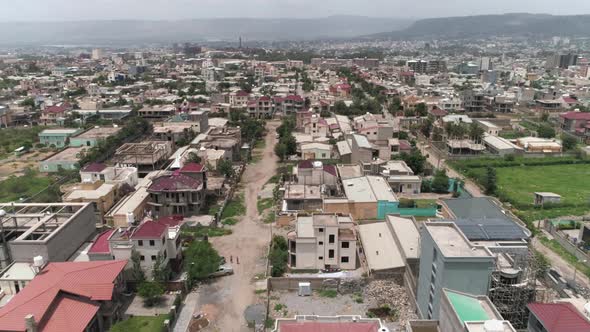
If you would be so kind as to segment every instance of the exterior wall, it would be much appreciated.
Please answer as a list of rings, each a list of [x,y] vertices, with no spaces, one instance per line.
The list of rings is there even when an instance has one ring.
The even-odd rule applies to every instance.
[[[88,204],[77,212],[72,218],[67,225],[63,224],[50,236],[44,240],[16,240],[9,242],[12,257],[14,261],[32,262],[34,256],[42,255],[47,262],[56,262],[65,261],[96,231],[96,219],[92,205]]]
[[[61,169],[68,170],[76,170],[77,168],[78,161],[41,161],[39,165],[40,172],[57,172]]]
[[[387,214],[399,213],[399,208],[398,210],[399,202],[379,201],[377,203],[377,219],[384,219]]]
[[[55,147],[60,148],[67,146],[68,136],[69,135],[41,135],[40,133],[39,137],[40,143],[45,145],[47,146],[54,145]]]
[[[302,153],[303,159],[329,159],[331,158],[331,154],[330,150],[326,150],[322,149],[313,148],[311,149],[302,149]]]
[[[74,137],[70,139],[70,144],[68,144],[72,147],[83,147],[81,146],[93,147],[97,145],[98,144],[98,140],[94,138],[80,138]]]
[[[343,203],[324,203],[324,212],[329,213],[334,213],[351,214],[355,220],[362,219],[374,219],[378,217],[377,208],[376,202],[358,203],[350,202],[343,200]]]
[[[166,197],[167,193],[150,193],[151,203],[152,214],[162,217],[172,215],[178,215],[189,216],[198,214],[202,206],[204,195],[203,190],[189,192],[187,191],[169,193],[170,197]]]
[[[143,270],[147,272],[150,276],[152,270],[158,254],[162,256],[164,264],[168,264],[168,258],[166,252],[166,244],[162,242],[162,238],[153,238],[154,244],[152,247],[150,244],[150,239],[146,239],[138,240],[134,239],[133,242],[135,250],[145,259],[140,260],[140,264]],[[138,241],[143,241],[143,244],[140,246]]]
[[[447,297],[443,295],[441,296],[439,316],[439,326],[441,331],[462,331],[466,329],[454,312],[453,308]]]
[[[417,296],[417,302],[420,313],[423,319],[439,319],[439,307],[442,289],[446,288],[474,295],[487,295],[491,274],[494,268],[493,257],[483,257],[479,258],[465,257],[445,258],[427,231],[424,228],[421,233],[421,249]],[[429,310],[431,286],[432,279],[434,281],[433,285],[432,308],[432,317],[428,315]],[[434,255],[435,249],[437,254],[435,260]]]
[[[317,248],[315,239],[297,239],[296,242],[296,260],[295,269],[319,269],[318,260]]]
[[[2,290],[5,296],[6,295],[14,295],[18,293],[16,288],[16,284],[20,285],[19,286],[19,291],[23,289],[30,281],[26,280],[3,280],[5,281],[0,281],[0,290]]]

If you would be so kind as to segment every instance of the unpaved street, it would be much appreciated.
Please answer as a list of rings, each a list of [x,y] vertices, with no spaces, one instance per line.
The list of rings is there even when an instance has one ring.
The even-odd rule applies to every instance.
[[[254,164],[248,165],[242,177],[242,183],[245,192],[246,214],[236,225],[232,227],[233,233],[227,236],[211,238],[212,245],[228,260],[233,256],[234,275],[219,278],[209,284],[201,285],[197,290],[199,295],[196,311],[201,311],[207,314],[212,324],[207,330],[220,331],[249,331],[244,315],[245,309],[256,301],[255,293],[254,278],[257,274],[261,274],[265,271],[267,248],[270,241],[270,225],[266,225],[261,222],[257,209],[257,194],[268,180],[276,173],[277,159],[274,153],[274,146],[276,142],[275,131],[280,122],[268,122],[267,127],[268,134],[265,139],[266,143],[262,160]],[[240,264],[235,263],[238,256]]]

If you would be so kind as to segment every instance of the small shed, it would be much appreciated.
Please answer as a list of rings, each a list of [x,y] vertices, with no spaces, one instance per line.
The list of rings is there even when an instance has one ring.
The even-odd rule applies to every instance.
[[[549,192],[535,192],[534,195],[535,195],[535,199],[534,204],[537,206],[542,206],[547,203],[560,203],[561,199],[561,196],[555,193]]]
[[[298,295],[301,296],[311,296],[312,294],[311,283],[309,282],[299,282],[298,285]]]

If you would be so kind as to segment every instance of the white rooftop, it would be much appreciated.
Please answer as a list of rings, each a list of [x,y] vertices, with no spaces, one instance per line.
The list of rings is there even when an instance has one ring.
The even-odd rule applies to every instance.
[[[359,225],[358,227],[361,240],[368,265],[370,270],[385,270],[404,267],[405,263],[395,243],[395,241],[386,223],[384,222],[378,222],[376,223]]]

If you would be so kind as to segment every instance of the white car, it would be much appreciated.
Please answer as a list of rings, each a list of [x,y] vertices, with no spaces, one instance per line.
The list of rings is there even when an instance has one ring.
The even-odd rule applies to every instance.
[[[214,272],[209,275],[210,278],[224,276],[230,275],[234,273],[233,268],[229,265],[225,264],[227,265],[223,265],[219,266],[218,270]]]

